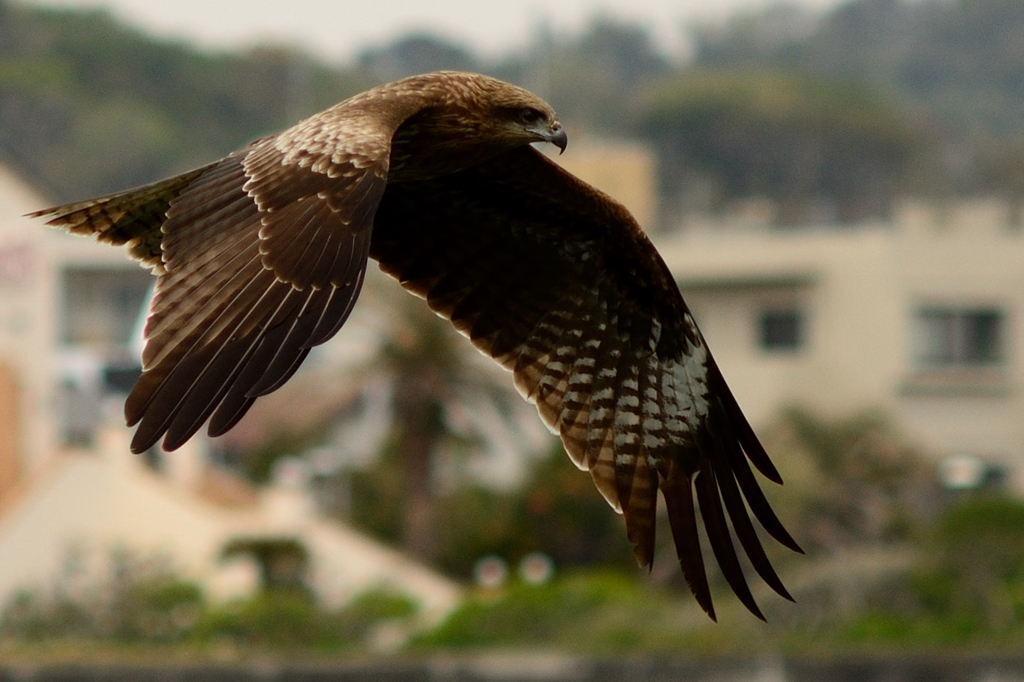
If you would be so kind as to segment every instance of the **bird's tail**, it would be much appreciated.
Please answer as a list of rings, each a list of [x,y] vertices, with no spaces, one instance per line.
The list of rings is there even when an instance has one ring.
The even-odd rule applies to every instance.
[[[72,234],[94,236],[100,241],[116,245],[127,245],[132,256],[153,267],[159,268],[161,264],[160,254],[161,226],[166,219],[166,213],[172,200],[176,197],[197,178],[211,168],[211,164],[159,182],[107,196],[45,209],[29,213],[28,217],[46,217],[48,225],[64,229]]]

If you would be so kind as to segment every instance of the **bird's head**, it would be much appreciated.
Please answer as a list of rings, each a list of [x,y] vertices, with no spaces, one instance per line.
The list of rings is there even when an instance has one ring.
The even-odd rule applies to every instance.
[[[451,100],[461,111],[466,121],[473,120],[480,137],[508,148],[539,142],[551,143],[564,152],[567,145],[567,136],[552,107],[541,98],[525,89],[497,79],[478,74],[460,74],[450,73]]]
[[[525,90],[514,86],[507,86],[508,90],[498,98],[493,109],[496,121],[500,121],[507,136],[523,143],[546,142],[558,147],[561,154],[567,147],[567,135],[552,108],[540,98]]]
[[[567,145],[567,136],[552,107],[539,97],[524,89],[485,75],[459,72],[438,72],[413,77],[380,87],[398,102],[403,97],[420,107],[403,122],[393,137],[389,176],[389,183],[429,178],[456,172],[517,148],[540,142],[551,143],[564,152]]]

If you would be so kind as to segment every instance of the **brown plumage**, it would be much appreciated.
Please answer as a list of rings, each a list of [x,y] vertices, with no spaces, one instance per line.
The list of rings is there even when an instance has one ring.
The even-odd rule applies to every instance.
[[[283,385],[311,349],[339,331],[358,295],[368,257],[455,326],[479,349],[513,372],[515,385],[559,436],[576,466],[589,470],[600,492],[623,517],[640,565],[652,563],[658,489],[662,491],[683,572],[702,609],[715,618],[698,537],[694,490],[712,551],[729,584],[747,608],[763,618],[749,591],[732,539],[734,533],[754,570],[781,596],[790,598],[768,560],[747,511],[780,543],[800,552],[764,498],[749,463],[774,483],[782,481],[727,387],[667,268],[631,215],[614,200],[572,176],[529,146],[546,140],[564,149],[566,137],[549,105],[523,89],[480,75],[441,71],[377,87],[202,168],[139,189],[37,212],[55,226],[121,245],[160,275],[145,332],[144,372],[125,403],[128,425],[138,424],[131,448],[140,453],[161,440],[168,451],[186,442],[207,420],[211,436],[229,431],[257,398]]]

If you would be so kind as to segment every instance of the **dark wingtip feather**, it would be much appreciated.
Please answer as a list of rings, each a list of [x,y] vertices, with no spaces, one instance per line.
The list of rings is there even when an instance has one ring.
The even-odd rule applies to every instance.
[[[625,480],[628,485],[620,486],[619,498],[626,524],[627,538],[633,545],[633,553],[641,567],[652,567],[655,547],[658,480],[657,473],[649,467],[646,457],[637,457],[627,479],[620,474],[618,462],[616,466],[616,481],[621,482]]]
[[[37,218],[44,217],[50,215],[54,215],[59,209],[59,207],[51,207],[49,208],[43,209],[23,214],[22,213],[22,217],[31,218]],[[48,221],[47,224],[51,224]]]
[[[644,569],[649,573],[653,570],[653,554],[644,548],[641,548],[638,544],[634,544],[632,549],[634,556],[639,568]]]
[[[681,569],[688,585],[698,604],[713,621],[717,622],[697,532],[697,525],[690,476],[681,471],[674,462],[669,465],[667,474],[661,481],[661,488],[665,500],[669,522]]]
[[[732,438],[720,436],[723,426],[728,434],[730,430],[729,422],[719,400],[716,407],[708,421],[708,425],[714,435],[711,465],[715,473],[720,494],[734,531],[752,566],[766,583],[778,594],[789,600],[794,601],[776,573],[767,556],[754,528],[729,461],[743,458],[743,454],[738,443]]]
[[[245,415],[255,402],[256,398],[247,397],[243,395],[235,396],[229,395],[212,416],[208,426],[208,436],[213,437],[220,437],[232,429]]]
[[[141,439],[136,435],[131,441],[129,449],[131,453],[137,455],[145,453],[151,447],[156,443],[159,438],[154,439],[148,442]]]
[[[726,580],[743,605],[753,614],[762,620],[766,620],[753,597],[748,586],[738,559],[723,512],[716,479],[709,460],[705,460],[694,482],[707,536],[718,564]]]
[[[782,485],[783,479],[747,420],[731,391],[719,373],[720,390],[717,391],[727,422],[732,428],[746,455],[762,475],[777,484]]]
[[[141,454],[147,451],[157,444],[163,435],[163,432],[145,428],[145,424],[141,424],[133,436],[129,449],[132,454]]]
[[[765,530],[776,540],[793,551],[804,554],[802,549],[785,528],[774,512],[757,483],[746,459],[741,456],[731,456],[730,461],[734,475],[753,514]]]

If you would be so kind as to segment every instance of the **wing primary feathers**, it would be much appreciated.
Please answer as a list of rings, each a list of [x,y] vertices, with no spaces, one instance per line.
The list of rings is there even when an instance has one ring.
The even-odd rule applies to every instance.
[[[166,291],[159,281],[145,330],[147,341],[146,351],[143,356],[143,368],[147,370],[166,364],[192,347],[199,338],[214,340],[223,337],[224,328],[245,311],[233,310],[233,305],[242,300],[242,296],[254,289],[265,292],[273,278],[259,275],[252,277],[246,270],[257,266],[260,257],[254,245],[239,251],[202,281],[188,287],[176,287],[189,295],[177,295]],[[266,287],[253,286],[257,279]]]
[[[783,479],[767,454],[739,406],[733,394],[716,368],[715,376],[717,385],[715,392],[720,398],[726,415],[730,424],[749,459],[764,476],[776,484],[783,485]]]
[[[166,426],[162,446],[165,451],[172,451],[177,449],[191,438],[201,427],[230,387],[233,379],[245,365],[253,350],[252,344],[240,339],[228,342],[219,348],[212,359],[208,361],[186,396],[180,403],[180,408],[171,417]]]
[[[647,457],[642,456],[637,458],[637,465],[633,471],[628,502],[623,505],[628,540],[633,544],[634,555],[640,565],[652,569],[653,565],[656,530],[656,516],[658,481],[657,472],[651,467]]]
[[[263,330],[253,337],[243,337],[231,340],[223,345],[224,352],[209,362],[181,401],[182,406],[169,423],[163,447],[169,451],[177,448],[197,432],[231,390],[235,389],[246,370],[251,369],[259,373],[270,371],[263,359],[256,352],[264,346],[268,336],[285,325],[275,323],[275,319],[288,309],[288,301],[296,292],[292,289],[274,282],[260,301],[266,300],[273,291],[280,299],[275,310],[269,315],[264,314]],[[238,321],[239,326],[246,322],[244,318]]]
[[[304,346],[311,333],[319,321],[319,314],[314,314],[309,310],[328,306],[336,291],[333,287],[326,290],[313,290],[307,297],[301,309],[292,318],[290,324],[281,324],[279,328],[283,331],[282,336],[271,345],[276,347],[274,355],[269,357],[261,378],[245,392],[248,397],[256,397],[273,391],[283,383],[282,377],[290,376],[289,370],[293,365],[295,357]]]
[[[743,605],[760,620],[766,620],[751,594],[737,556],[723,511],[715,474],[708,457],[709,451],[714,446],[706,441],[706,434],[697,434],[697,442],[701,455],[700,469],[694,482],[707,536],[718,564],[726,580]]]
[[[220,288],[217,295],[210,297],[202,303],[199,312],[207,312],[203,317],[196,315],[194,324],[176,332],[172,353],[152,365],[153,376],[159,376],[161,367],[167,368],[162,383],[166,382],[175,371],[173,363],[175,358],[186,357],[204,347],[225,343],[237,338],[245,337],[247,330],[259,329],[268,318],[268,310],[271,316],[276,315],[293,290],[289,287],[275,282],[272,273],[261,269],[255,277],[248,278],[244,277],[244,268],[239,268]],[[147,403],[136,408],[148,410],[151,406]],[[231,285],[236,281],[241,285],[233,290]],[[129,401],[135,404],[142,395]],[[254,255],[252,260],[257,260],[259,255]]]
[[[692,475],[685,473],[679,466],[677,461],[674,457],[669,462],[666,475],[661,479],[660,485],[666,505],[666,509],[673,538],[681,568],[685,579],[698,604],[713,621],[717,621],[706,573],[698,534],[692,487]]]
[[[722,498],[734,531],[753,567],[765,582],[777,593],[790,601],[795,601],[783,585],[766,555],[748,514],[727,457],[723,449],[737,450],[740,446],[727,437],[727,431],[716,433],[713,438],[714,451],[711,462]],[[734,453],[735,456],[742,456],[742,453]]]
[[[260,338],[252,356],[227,389],[212,412],[208,432],[212,438],[224,434],[241,419],[252,405],[258,395],[253,395],[252,387],[263,377],[271,357],[278,356],[280,339],[287,333],[288,329],[282,325],[271,330]],[[287,380],[308,353],[308,348],[292,353],[289,358],[291,364],[277,371],[275,378]]]
[[[758,484],[747,462],[747,458],[737,452],[727,451],[733,471],[749,507],[764,529],[776,540],[793,551],[803,554],[804,552],[783,526],[768,502]]]
[[[132,443],[133,451],[140,452],[149,448],[169,429],[192,395],[196,394],[196,387],[207,387],[206,395],[199,395],[193,399],[195,410],[205,419],[213,408],[210,404],[210,390],[216,398],[223,384],[229,382],[239,369],[239,365],[251,352],[256,339],[234,338],[232,333],[224,331],[225,340],[219,344],[204,343],[204,336],[212,331],[208,329],[204,334],[197,338],[183,357],[151,392],[145,406],[145,412]],[[268,286],[260,296],[256,305],[252,306],[242,315],[235,315],[233,331],[247,323],[254,314],[259,315],[258,307],[269,295],[279,294],[282,300],[270,304],[273,308],[272,318],[284,305],[292,289],[280,286]],[[191,425],[195,426],[185,439],[195,433],[203,421],[194,424],[184,419],[175,430],[183,434],[188,432]],[[219,362],[231,369],[224,374],[210,370],[220,368]],[[166,449],[173,451],[176,439],[165,443]],[[218,320],[226,315],[230,307],[225,307],[220,312]],[[246,287],[258,286],[258,279],[249,281]]]
[[[308,331],[320,321],[320,315],[307,314],[307,310],[318,307],[320,298],[332,296],[334,292],[315,291],[308,294],[300,312],[289,323],[276,321],[294,289],[275,282],[277,287],[285,288],[286,292],[275,312],[265,318],[264,329],[244,345],[242,351],[235,354],[233,365],[230,372],[218,372],[219,365],[211,362],[189,392],[203,394],[203,388],[215,389],[204,402],[200,396],[194,400],[197,409],[190,413],[176,415],[172,421],[165,442],[165,449],[174,449],[194,434],[211,414],[223,406],[225,415],[217,420],[217,427],[221,428],[224,423],[236,423],[252,403],[251,399],[275,390],[291,376],[309,351],[303,345],[309,337]],[[234,399],[228,400],[228,395],[237,395]],[[221,363],[232,363],[229,358]]]
[[[324,305],[320,314],[315,317],[311,314],[305,316],[303,330],[310,326],[305,320],[312,320],[312,332],[290,335],[295,340],[290,343],[282,337],[285,330],[280,328],[266,335],[253,358],[249,361],[245,373],[239,375],[230,392],[226,394],[211,418],[208,432],[211,437],[222,435],[232,428],[245,414],[259,395],[264,395],[275,390],[293,375],[312,347],[330,338],[342,325],[350,313],[362,282],[364,270],[360,269],[354,282],[348,287],[330,291],[328,303]],[[287,353],[280,352],[285,345],[289,348]]]
[[[333,337],[343,325],[352,311],[365,278],[365,268],[359,268],[351,282],[339,288],[339,292],[332,301],[332,307],[340,306],[340,310],[332,313],[330,309],[325,309],[306,344],[309,348],[323,343]]]
[[[142,377],[130,394],[126,401],[125,412],[129,426],[139,422],[148,412],[159,390],[175,370],[178,362],[189,355],[204,338],[215,337],[218,332],[214,326],[230,314],[234,318],[239,317],[231,308],[230,303],[237,299],[250,288],[257,288],[257,280],[251,278],[228,302],[213,306],[217,309],[217,314],[200,333],[196,334],[196,323],[176,331],[162,353],[151,359],[144,354],[144,371]],[[158,333],[158,320],[152,316],[147,324],[146,335],[150,337]],[[227,284],[240,277],[241,267],[221,286],[222,290],[230,292]],[[262,290],[265,297],[269,287]],[[151,388],[146,388],[154,382],[158,382]],[[162,373],[159,367],[167,367]],[[155,344],[146,347],[156,348]],[[209,306],[210,300],[203,304]],[[252,255],[253,260],[259,255]]]

